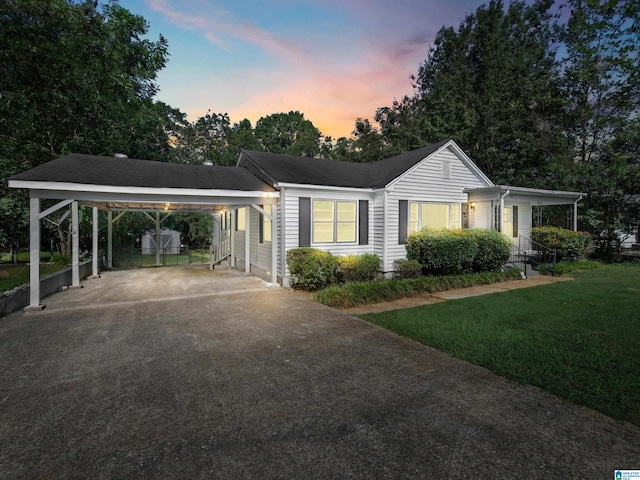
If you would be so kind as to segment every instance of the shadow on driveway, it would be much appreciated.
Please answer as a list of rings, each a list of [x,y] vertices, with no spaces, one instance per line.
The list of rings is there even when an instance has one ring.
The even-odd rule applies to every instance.
[[[182,275],[172,269],[133,271],[138,283],[147,281],[148,286],[135,294],[125,272],[109,272],[100,279],[85,282],[85,288],[50,296],[47,309],[37,314],[14,313],[0,321],[0,479],[87,478],[97,479],[172,478],[612,478],[615,469],[636,469],[640,458],[640,429],[560,399],[537,388],[514,384],[476,367],[285,290],[267,288],[262,281],[227,270],[207,275],[194,268],[192,288],[184,288],[187,280],[173,284],[172,295],[156,295],[157,279]]]

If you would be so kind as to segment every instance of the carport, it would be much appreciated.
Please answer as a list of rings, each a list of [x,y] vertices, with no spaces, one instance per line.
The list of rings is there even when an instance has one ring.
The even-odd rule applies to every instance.
[[[207,165],[189,165],[131,159],[121,156],[112,157],[77,154],[70,154],[9,178],[9,188],[29,189],[30,199],[30,302],[25,310],[41,310],[45,306],[41,303],[39,270],[41,238],[41,220],[55,212],[70,205],[72,228],[72,287],[79,287],[79,234],[78,209],[80,205],[92,207],[92,275],[98,276],[98,210],[106,211],[108,216],[107,249],[107,265],[112,265],[112,224],[127,212],[143,212],[155,222],[157,232],[162,221],[174,212],[218,214],[247,206],[252,207],[271,220],[272,238],[277,238],[278,223],[276,207],[271,214],[261,207],[278,203],[279,192],[245,169]],[[250,273],[251,241],[249,215],[247,215],[245,229],[245,272]],[[271,267],[271,283],[277,283],[277,241],[272,243]],[[42,199],[58,200],[57,204],[41,211]],[[233,252],[235,227],[233,214],[231,216],[231,241],[229,247]],[[156,263],[160,260],[157,248]],[[233,266],[234,256],[230,258]]]

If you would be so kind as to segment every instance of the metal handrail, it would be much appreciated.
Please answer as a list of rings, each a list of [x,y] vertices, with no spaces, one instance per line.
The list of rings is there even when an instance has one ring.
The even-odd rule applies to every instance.
[[[535,260],[532,256],[529,256],[529,261],[532,261],[539,265],[543,263],[549,263],[544,260],[552,260],[552,275],[555,276],[555,269],[557,258],[557,250],[548,247],[542,244],[522,235],[519,235],[519,245],[517,248],[521,251],[534,250],[539,253],[543,252],[542,253],[543,262]],[[528,242],[531,248],[521,248],[523,241]]]

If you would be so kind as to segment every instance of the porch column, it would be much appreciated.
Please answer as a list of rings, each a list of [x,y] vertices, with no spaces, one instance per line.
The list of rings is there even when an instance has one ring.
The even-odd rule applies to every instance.
[[[156,212],[155,217],[155,233],[156,255],[156,267],[160,266],[160,246],[161,242],[160,233],[160,212]]]
[[[97,207],[92,207],[92,225],[93,229],[92,242],[92,277],[97,279],[98,275],[98,211]]]
[[[80,287],[79,268],[79,223],[78,202],[73,200],[72,205],[72,283],[71,287]]]
[[[108,211],[107,234],[107,266],[109,269],[113,268],[113,247],[112,243],[113,239],[113,215],[112,211]]]
[[[235,245],[236,223],[237,215],[237,211],[230,211],[230,229],[231,227],[230,236],[230,267],[236,268]]]
[[[39,269],[40,259],[40,222],[39,218],[40,208],[40,199],[32,197],[30,199],[30,301],[29,305],[25,307],[25,311],[38,311],[43,309],[44,305],[40,304],[40,273]]]
[[[245,273],[250,273],[250,258],[251,258],[250,254],[251,236],[250,227],[251,223],[250,219],[252,211],[252,209],[244,206],[245,210]]]
[[[573,231],[578,231],[578,202],[583,198],[581,197],[574,202],[573,217]]]

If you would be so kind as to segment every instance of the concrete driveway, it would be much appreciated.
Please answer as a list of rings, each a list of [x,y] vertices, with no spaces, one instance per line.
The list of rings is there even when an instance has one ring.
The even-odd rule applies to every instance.
[[[327,307],[313,303],[295,292],[270,288],[254,277],[243,277],[235,271],[208,272],[205,267],[175,268],[105,273],[101,279],[84,281],[85,288],[60,293],[46,299],[47,309],[37,314],[14,313],[0,320],[0,479],[256,478],[529,478],[613,478],[615,469],[640,468],[640,429],[562,400],[536,388],[514,384],[491,373]]]

